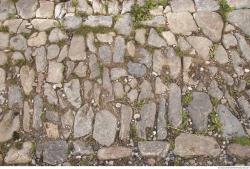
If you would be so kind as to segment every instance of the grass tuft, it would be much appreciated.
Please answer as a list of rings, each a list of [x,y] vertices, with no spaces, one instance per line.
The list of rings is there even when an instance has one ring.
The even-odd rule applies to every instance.
[[[236,137],[232,138],[233,143],[236,143],[242,145],[246,145],[250,146],[250,138],[246,136],[242,136],[240,137]]]
[[[220,8],[219,9],[219,13],[222,17],[222,18],[225,22],[227,18],[227,14],[233,10],[233,8],[229,6],[226,0],[219,0],[219,4]]]

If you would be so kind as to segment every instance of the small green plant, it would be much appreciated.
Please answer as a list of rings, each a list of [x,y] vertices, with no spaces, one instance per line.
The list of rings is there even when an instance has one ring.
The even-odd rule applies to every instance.
[[[191,101],[192,97],[192,93],[189,91],[188,90],[185,94],[185,95],[182,96],[182,104],[184,105],[188,105]]]
[[[150,12],[149,12],[151,9],[160,5],[164,5],[163,6],[167,5],[168,1],[166,0],[158,0],[160,1],[152,0],[146,0],[144,4],[145,5],[140,6],[139,4],[134,4],[131,9],[131,12],[132,20],[135,26],[140,25],[141,22],[151,18]]]
[[[41,112],[40,115],[41,122],[42,120],[44,122],[46,119],[46,113],[45,112]]]
[[[225,22],[227,18],[227,14],[233,10],[233,8],[229,6],[226,0],[219,0],[219,4],[220,8],[219,7],[219,12],[222,17]]]
[[[145,100],[140,100],[136,102],[135,107],[140,108],[145,104]]]
[[[36,142],[35,144],[33,141],[31,150],[32,154],[35,154],[36,150]]]
[[[180,57],[184,55],[184,54],[181,49],[180,46],[177,45],[175,48],[176,55]]]
[[[213,106],[216,106],[218,104],[219,100],[217,98],[213,97],[211,97],[211,102]]]
[[[180,111],[182,118],[182,124],[180,126],[181,129],[185,129],[188,124],[188,113],[186,111],[182,110],[181,109],[181,113]]]
[[[17,3],[19,1],[17,0],[8,0],[13,3]]]
[[[25,59],[19,59],[16,61],[16,65],[20,67],[24,65],[25,65],[26,61],[25,63]]]
[[[144,141],[144,139],[137,136],[137,130],[135,124],[131,124],[130,127],[130,138],[135,142]]]
[[[171,83],[172,83],[172,79],[171,79],[170,75],[166,75],[165,78],[165,84],[168,85]]]
[[[4,25],[0,26],[0,32],[9,32],[9,28],[6,26],[2,26]]]
[[[212,45],[209,50],[209,56],[211,60],[214,60],[215,58],[215,50],[216,46],[214,45]]]
[[[87,34],[87,33],[91,32],[96,33],[106,33],[112,31],[112,29],[105,27],[102,26],[94,27],[83,25],[81,25],[81,26],[73,31],[73,33],[78,35],[82,35],[86,36]]]
[[[248,145],[249,147],[250,143],[250,138],[246,136],[242,136],[240,137],[236,137],[232,138],[232,142],[242,145]]]
[[[76,0],[72,0],[72,6],[75,7],[78,5],[78,1]]]
[[[218,131],[222,130],[221,129],[221,124],[217,114],[214,110],[210,113],[210,118],[212,125],[212,129]]]

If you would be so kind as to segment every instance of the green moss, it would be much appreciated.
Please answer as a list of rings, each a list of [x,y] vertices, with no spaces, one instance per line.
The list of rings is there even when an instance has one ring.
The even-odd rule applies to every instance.
[[[13,3],[17,3],[19,1],[17,0],[8,0]]]
[[[186,111],[182,110],[181,109],[181,113],[180,111],[182,118],[182,123],[180,127],[180,128],[184,128],[182,129],[186,128],[187,124],[188,126],[188,113]]]
[[[44,122],[46,119],[46,113],[45,112],[41,112],[40,115],[41,122],[42,120]]]
[[[9,28],[6,26],[2,26],[4,25],[0,26],[0,32],[9,32]]]
[[[236,137],[232,138],[232,142],[235,143],[242,145],[246,145],[250,146],[250,138],[246,136],[242,136],[240,137]]]
[[[209,50],[209,56],[211,60],[214,60],[215,58],[215,50],[216,46],[214,45],[212,45]]]
[[[219,0],[219,6],[220,4],[219,13],[221,15],[223,20],[226,21],[227,17],[227,14],[233,10],[233,8],[229,6],[226,0]]]
[[[32,154],[35,154],[36,150],[36,142],[35,144],[33,141],[31,150]]]
[[[137,130],[135,124],[131,124],[130,127],[130,138],[135,142],[145,141],[146,140],[137,136]]]
[[[16,65],[20,67],[24,65],[25,65],[26,61],[25,63],[25,59],[19,59],[16,61]]]
[[[211,97],[211,102],[213,106],[217,106],[217,105],[219,101],[217,98],[213,97]]]
[[[72,0],[71,2],[73,7],[76,7],[78,4],[78,0]]]
[[[22,149],[23,145],[23,143],[21,142],[16,142],[15,144],[15,148],[19,150]]]
[[[189,91],[185,93],[186,94],[182,96],[182,104],[184,105],[188,105],[191,101],[192,97],[192,93]]]
[[[79,28],[74,30],[73,33],[78,35],[82,35],[86,36],[87,34],[87,33],[91,32],[96,33],[107,33],[113,31],[111,28],[104,27],[102,26],[94,27],[83,25],[82,24]]]
[[[139,100],[135,103],[135,107],[140,108],[145,104],[145,100]]]
[[[217,114],[215,111],[212,111],[210,114],[211,125],[211,129],[214,130],[218,131],[219,133],[221,130],[221,124]]]
[[[184,54],[181,50],[180,46],[177,45],[175,48],[176,55],[180,57],[182,57]]]
[[[88,16],[88,14],[84,12],[80,11],[77,11],[76,14],[76,16],[84,17]]]
[[[166,6],[168,2],[167,0],[157,0],[159,1],[153,0],[146,0],[144,4],[145,5],[140,6],[139,4],[134,4],[131,9],[131,15],[133,23],[135,26],[140,25],[142,21],[144,21],[151,18],[150,11],[151,9],[160,5]]]
[[[165,78],[165,84],[168,85],[172,83],[172,77],[171,79],[170,75],[166,75]]]

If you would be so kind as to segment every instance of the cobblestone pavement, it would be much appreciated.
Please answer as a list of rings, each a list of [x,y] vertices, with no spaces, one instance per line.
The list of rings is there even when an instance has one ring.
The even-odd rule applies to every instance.
[[[0,0],[0,165],[250,165],[250,102],[250,0],[103,0]]]

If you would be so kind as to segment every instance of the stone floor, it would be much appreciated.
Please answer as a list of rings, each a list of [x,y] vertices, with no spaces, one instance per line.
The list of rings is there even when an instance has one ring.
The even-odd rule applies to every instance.
[[[0,165],[198,165],[250,165],[250,64],[250,0],[68,0],[0,0]]]

